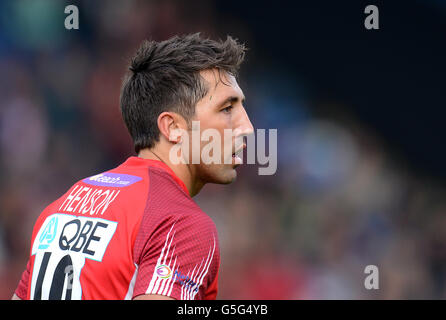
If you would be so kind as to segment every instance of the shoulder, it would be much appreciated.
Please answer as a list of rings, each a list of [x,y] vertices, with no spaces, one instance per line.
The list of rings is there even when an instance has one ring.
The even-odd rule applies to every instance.
[[[218,245],[218,239],[216,227],[212,219],[203,211],[174,179],[169,173],[159,169],[155,168],[149,170],[149,188],[147,202],[139,228],[135,244],[135,252],[137,257],[147,249],[148,244],[153,250],[158,247],[162,248],[167,241],[173,241],[187,247],[199,245],[206,243]]]
[[[163,213],[170,212],[193,213],[203,213],[201,209],[175,179],[171,174],[164,170],[159,168],[154,167],[149,169],[148,175],[149,185],[147,204],[146,211],[163,212]]]

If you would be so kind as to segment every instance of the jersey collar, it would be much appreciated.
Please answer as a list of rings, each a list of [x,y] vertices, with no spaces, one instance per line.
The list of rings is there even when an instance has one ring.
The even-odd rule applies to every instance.
[[[178,177],[170,167],[163,162],[159,160],[150,159],[146,159],[135,156],[130,156],[123,164],[123,165],[130,166],[141,166],[146,167],[150,166],[159,168],[163,169],[168,172],[177,183],[183,188],[185,192],[189,195],[189,192],[183,181]]]

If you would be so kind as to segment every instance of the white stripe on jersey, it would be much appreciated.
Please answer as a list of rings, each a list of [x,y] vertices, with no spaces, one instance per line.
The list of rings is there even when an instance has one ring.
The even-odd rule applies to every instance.
[[[179,265],[176,267],[177,259],[176,255],[174,260],[173,258],[175,251],[175,246],[174,246],[169,258],[170,249],[175,235],[175,231],[171,235],[175,223],[174,223],[168,233],[163,247],[159,256],[149,285],[145,293],[148,294],[157,294],[170,296],[175,282],[178,279],[174,279],[175,275],[175,270],[179,269]],[[205,261],[204,256],[199,266],[196,264],[190,275],[190,268],[185,278],[190,280],[185,280],[181,288],[181,300],[194,300],[196,295],[200,288],[212,262],[215,250],[216,242],[214,236],[213,241],[213,247],[210,247]],[[168,266],[171,271],[171,276],[165,279],[159,277],[156,273],[156,267],[162,264]],[[137,270],[136,269],[134,277],[136,279]],[[170,259],[167,265],[167,259]],[[132,277],[133,284],[134,286],[134,280]],[[173,266],[172,267],[172,259],[173,260]]]
[[[192,294],[191,299],[192,300],[196,299],[195,298],[196,293],[198,292],[200,287],[202,284],[203,280],[209,269],[209,267],[212,261],[215,249],[215,237],[213,238],[214,242],[213,246],[212,253],[210,256],[209,264],[206,260],[207,266],[207,268],[205,263],[206,271],[200,275],[202,276],[198,278],[199,284],[198,283],[198,282],[194,280],[194,282],[197,284],[190,288],[190,293]],[[208,253],[208,257],[207,261],[209,259],[209,255]],[[199,285],[198,286],[198,287],[195,286]]]
[[[173,274],[175,265],[172,268],[171,264],[173,255],[173,252],[172,252],[168,266],[171,271],[171,277],[164,279],[160,277],[157,278],[153,291],[156,294],[161,294],[164,288],[165,283],[172,277],[172,272]],[[170,249],[173,239],[175,235],[175,230],[168,245],[167,250],[167,251],[162,262],[163,265],[166,265],[166,261],[169,254]]]
[[[159,257],[153,273],[152,278],[147,289],[145,293],[148,294],[157,294],[158,290],[159,282],[158,283],[159,278],[156,273],[156,266],[162,265],[161,264],[161,262],[164,256],[164,252],[168,244],[169,243],[169,249],[171,243],[173,239],[173,235],[171,241],[169,242],[169,237],[172,230],[175,224],[174,222],[166,237],[166,240]],[[156,289],[155,287],[156,284]]]
[[[124,299],[127,300],[131,300],[133,296],[133,293],[136,280],[138,272],[138,265],[136,264],[134,264],[136,268],[135,269],[132,279],[131,279],[127,293]]]

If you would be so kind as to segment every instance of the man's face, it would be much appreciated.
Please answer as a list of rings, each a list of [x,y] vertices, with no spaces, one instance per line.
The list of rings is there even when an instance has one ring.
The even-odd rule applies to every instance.
[[[236,153],[241,153],[246,146],[244,143],[243,137],[254,132],[254,130],[246,111],[243,106],[244,96],[234,76],[223,71],[211,70],[201,71],[201,75],[208,86],[208,94],[197,103],[194,116],[191,121],[199,121],[200,149],[190,147],[191,152],[200,152],[200,164],[189,164],[192,166],[197,178],[204,183],[212,183],[227,184],[233,182],[237,175],[235,168],[241,164],[241,160]],[[208,132],[218,133],[220,140],[213,141],[214,137],[210,137],[208,141],[202,141],[206,135],[201,134]],[[206,159],[202,158],[209,154],[216,160],[216,156],[221,159],[216,163],[210,163],[206,164]],[[198,128],[192,125],[192,130],[189,134],[197,134]],[[210,149],[211,143],[215,148]]]

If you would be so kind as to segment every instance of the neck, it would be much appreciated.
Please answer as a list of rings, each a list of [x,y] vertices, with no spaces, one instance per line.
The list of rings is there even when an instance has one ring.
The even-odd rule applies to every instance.
[[[197,178],[193,169],[190,165],[182,163],[174,164],[169,161],[169,157],[164,155],[164,153],[158,150],[150,149],[143,149],[139,151],[138,157],[145,159],[158,160],[162,162],[168,166],[175,174],[185,185],[188,191],[190,196],[193,197],[200,192],[201,188],[205,185]]]

